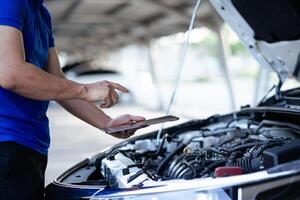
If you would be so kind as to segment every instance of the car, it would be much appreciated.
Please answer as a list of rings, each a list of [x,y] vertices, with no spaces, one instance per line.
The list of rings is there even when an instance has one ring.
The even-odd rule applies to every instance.
[[[300,88],[295,88],[284,91],[280,90],[288,78],[300,79],[300,5],[298,0],[272,0],[267,1],[257,0],[209,0],[211,4],[224,20],[238,35],[247,48],[262,66],[272,68],[277,74],[280,80],[276,87],[267,94],[258,105],[253,107],[245,106],[238,111],[223,115],[215,115],[205,119],[193,120],[178,125],[163,129],[161,136],[157,138],[158,131],[153,132],[128,139],[81,162],[65,172],[46,187],[46,200],[75,199],[166,199],[203,199],[226,200],[234,199],[243,200],[254,199],[258,200],[267,199],[300,199],[300,193],[300,119]]]

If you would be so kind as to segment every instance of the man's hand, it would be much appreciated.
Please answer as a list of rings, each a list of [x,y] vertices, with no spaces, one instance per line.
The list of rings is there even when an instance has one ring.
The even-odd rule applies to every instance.
[[[145,118],[140,116],[127,115],[123,115],[118,117],[114,119],[113,119],[107,124],[107,128],[115,127],[121,125],[132,124],[138,122],[145,121]],[[131,131],[126,131],[118,133],[115,133],[111,135],[114,136],[114,137],[123,139],[128,138],[134,134],[136,130],[129,130]]]
[[[85,92],[86,100],[90,102],[103,101],[105,102],[99,107],[104,108],[108,108],[113,106],[118,102],[119,96],[116,90],[118,90],[122,92],[128,93],[129,91],[128,89],[117,83],[106,81],[101,81],[103,82],[99,82],[85,85]]]

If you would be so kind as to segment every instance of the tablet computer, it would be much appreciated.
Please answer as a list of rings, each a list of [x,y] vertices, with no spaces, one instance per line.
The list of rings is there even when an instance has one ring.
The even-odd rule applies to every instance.
[[[111,134],[120,132],[125,131],[134,130],[144,128],[153,125],[168,122],[175,121],[179,120],[179,118],[175,116],[169,115],[167,116],[165,116],[157,118],[150,119],[140,122],[134,123],[130,125],[123,125],[107,128],[105,131],[106,133]]]

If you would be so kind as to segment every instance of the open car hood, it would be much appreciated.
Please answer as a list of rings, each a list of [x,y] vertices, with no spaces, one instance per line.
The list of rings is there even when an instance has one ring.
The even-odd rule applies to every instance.
[[[270,67],[277,73],[281,81],[284,82],[289,77],[293,77],[299,80],[300,78],[300,0],[210,0],[211,3],[224,20],[238,35],[241,40],[260,64],[265,67]]]

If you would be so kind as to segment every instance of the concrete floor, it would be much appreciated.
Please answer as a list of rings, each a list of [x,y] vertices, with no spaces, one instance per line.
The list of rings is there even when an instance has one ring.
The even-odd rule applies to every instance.
[[[48,184],[55,178],[63,172],[77,163],[90,156],[97,153],[103,149],[121,141],[121,140],[110,136],[72,116],[56,104],[52,104],[49,109],[48,116],[50,120],[51,138],[51,144],[49,154],[48,166],[46,172],[46,184]],[[164,114],[160,112],[149,111],[138,107],[124,106],[118,106],[105,111],[111,116],[117,116],[123,114],[133,114],[142,115],[148,118],[158,117]],[[160,125],[156,125],[139,131],[135,134],[143,134],[155,129],[159,129]],[[184,122],[184,119],[180,120]]]

